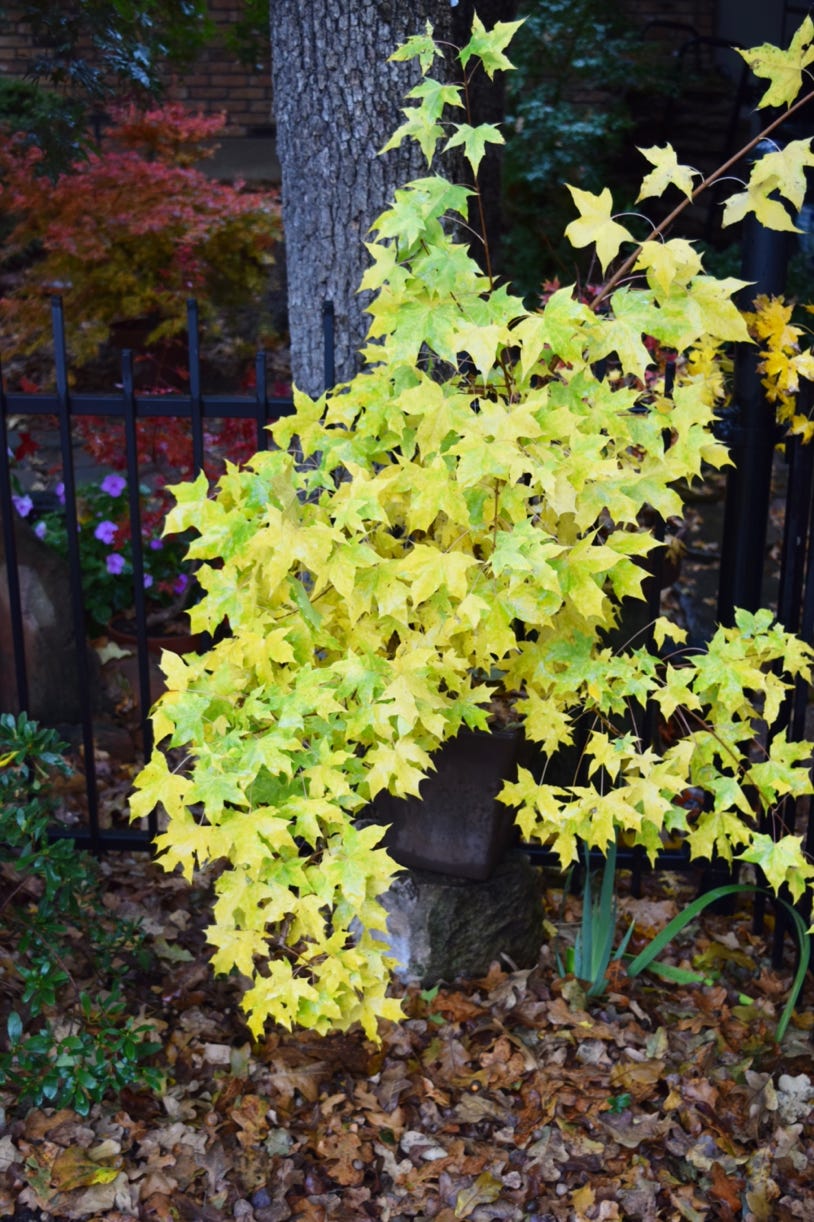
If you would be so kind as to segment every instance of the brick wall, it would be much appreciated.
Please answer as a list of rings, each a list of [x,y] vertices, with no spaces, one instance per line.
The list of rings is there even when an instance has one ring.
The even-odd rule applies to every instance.
[[[271,87],[268,54],[255,65],[245,66],[225,47],[224,34],[239,15],[239,6],[232,0],[210,0],[210,14],[217,27],[217,36],[213,45],[203,53],[194,67],[181,78],[173,78],[168,85],[168,95],[171,100],[182,101],[192,109],[207,112],[226,111],[227,125],[224,135],[233,137],[268,132],[271,121]],[[28,27],[21,22],[15,22],[12,16],[3,23],[9,30],[0,32],[0,74],[23,75],[34,50]]]
[[[667,3],[657,3],[652,0],[629,0],[625,7],[634,22],[643,30],[653,21],[666,21],[680,23],[694,27],[701,36],[707,37],[716,35],[717,13],[717,0],[671,0]]]
[[[271,124],[271,78],[268,52],[254,65],[244,66],[225,45],[224,38],[226,32],[239,16],[240,7],[231,0],[210,0],[210,15],[219,30],[214,43],[201,56],[192,70],[171,81],[168,92],[171,99],[181,101],[193,109],[207,112],[226,111],[228,124],[223,135],[232,136],[267,133]]]
[[[0,72],[4,75],[23,75],[34,50],[29,29],[23,22],[15,20],[6,8],[7,15],[0,30]]]

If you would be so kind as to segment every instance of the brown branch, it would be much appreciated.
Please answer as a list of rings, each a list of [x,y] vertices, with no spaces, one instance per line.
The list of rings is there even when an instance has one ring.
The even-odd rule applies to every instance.
[[[623,263],[602,288],[590,307],[595,311],[602,304],[617,285],[632,269],[642,249],[649,243],[661,237],[683,211],[698,199],[700,195],[724,176],[747,154],[799,109],[814,98],[814,89],[794,103],[781,115],[776,118],[698,185],[689,197],[684,198],[633,252]]]

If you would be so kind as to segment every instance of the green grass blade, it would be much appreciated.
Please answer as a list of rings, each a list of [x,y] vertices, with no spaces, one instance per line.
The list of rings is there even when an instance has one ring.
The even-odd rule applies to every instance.
[[[653,974],[671,983],[686,984],[702,984],[707,979],[703,973],[677,967],[673,965],[655,961],[649,965],[647,970]]]
[[[621,959],[624,955],[633,933],[635,926],[635,918],[631,918],[630,924],[621,941],[619,946],[613,956],[614,960]]]
[[[797,969],[790,993],[776,1030],[776,1039],[778,1043],[782,1042],[804,983],[809,966],[811,955],[811,943],[806,924],[801,915],[795,908],[784,900],[780,900],[782,904],[791,915],[797,935],[800,954]]]
[[[578,939],[579,945],[574,968],[577,972],[577,979],[594,979],[589,974],[594,962],[594,902],[593,889],[590,883],[590,854],[585,846],[585,884],[582,895],[582,923]],[[588,974],[578,976],[581,970]]]
[[[698,897],[671,921],[640,954],[634,957],[627,966],[628,974],[633,977],[648,969],[669,980],[679,983],[697,983],[704,979],[681,969],[654,962],[657,957],[673,938],[707,907],[718,900],[734,894],[764,892],[771,899],[782,904],[791,917],[797,937],[799,952],[799,960],[791,990],[776,1030],[776,1040],[780,1044],[786,1032],[804,983],[811,959],[811,944],[806,924],[801,915],[793,905],[769,892],[750,884],[729,884],[710,891]]]
[[[700,913],[711,904],[729,895],[747,892],[754,892],[755,888],[749,884],[728,884],[712,890],[698,897],[668,923],[640,954],[634,957],[627,966],[628,974],[633,978],[649,967],[652,962],[677,935]]]
[[[617,847],[615,841],[608,846],[606,854],[599,900],[599,909],[600,919],[604,919],[612,914],[615,910],[614,896],[615,890],[616,863]]]

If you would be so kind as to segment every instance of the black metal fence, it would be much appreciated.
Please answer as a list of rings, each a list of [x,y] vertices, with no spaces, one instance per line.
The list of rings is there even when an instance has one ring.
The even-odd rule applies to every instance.
[[[69,371],[62,302],[56,297],[51,301],[56,391],[51,393],[5,393],[0,369],[0,512],[5,552],[17,702],[22,710],[30,706],[9,452],[9,418],[54,416],[59,435],[70,575],[71,614],[76,650],[77,697],[81,713],[81,742],[87,793],[87,826],[71,832],[77,843],[92,850],[146,848],[157,829],[154,817],[148,830],[100,828],[93,708],[87,650],[77,521],[77,497],[72,422],[85,416],[118,419],[123,423],[133,560],[133,596],[137,650],[139,711],[145,757],[151,749],[150,686],[136,424],[149,418],[189,420],[192,466],[196,474],[204,468],[205,422],[212,420],[250,420],[256,424],[257,449],[267,448],[266,424],[293,411],[292,399],[269,395],[266,354],[256,354],[254,394],[207,394],[203,392],[197,303],[190,301],[187,310],[189,391],[184,394],[139,394],[135,388],[133,353],[122,352],[121,389],[113,393],[74,393],[69,387]],[[329,302],[322,307],[326,382],[333,382],[333,310]]]

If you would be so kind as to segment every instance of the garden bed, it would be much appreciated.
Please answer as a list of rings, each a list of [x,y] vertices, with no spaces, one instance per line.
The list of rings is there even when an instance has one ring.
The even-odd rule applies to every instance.
[[[620,968],[606,997],[586,1009],[574,980],[558,980],[549,946],[532,972],[496,963],[484,979],[431,991],[406,990],[404,1023],[384,1025],[380,1048],[355,1032],[324,1037],[272,1028],[253,1045],[238,1009],[238,982],[211,978],[202,930],[208,919],[209,880],[198,875],[192,890],[142,857],[116,856],[103,862],[110,912],[140,921],[149,934],[154,966],[129,984],[131,1005],[152,1024],[163,1048],[154,1061],[167,1078],[158,1095],[130,1089],[93,1107],[88,1117],[45,1109],[8,1119],[0,1134],[0,1216],[18,1219],[240,1219],[273,1222],[295,1219],[541,1219],[791,1219],[811,1217],[807,1196],[814,1150],[814,1089],[809,1078],[813,995],[811,982],[780,1051],[772,1035],[790,983],[791,965],[772,972],[763,939],[752,933],[748,911],[705,919],[670,950],[674,962],[699,966],[707,982],[690,988],[659,984],[647,976],[630,983]],[[645,940],[692,895],[693,881],[664,873],[647,880],[644,899],[621,898]],[[564,900],[557,875],[544,880],[549,932],[566,931],[578,920],[578,901]]]

